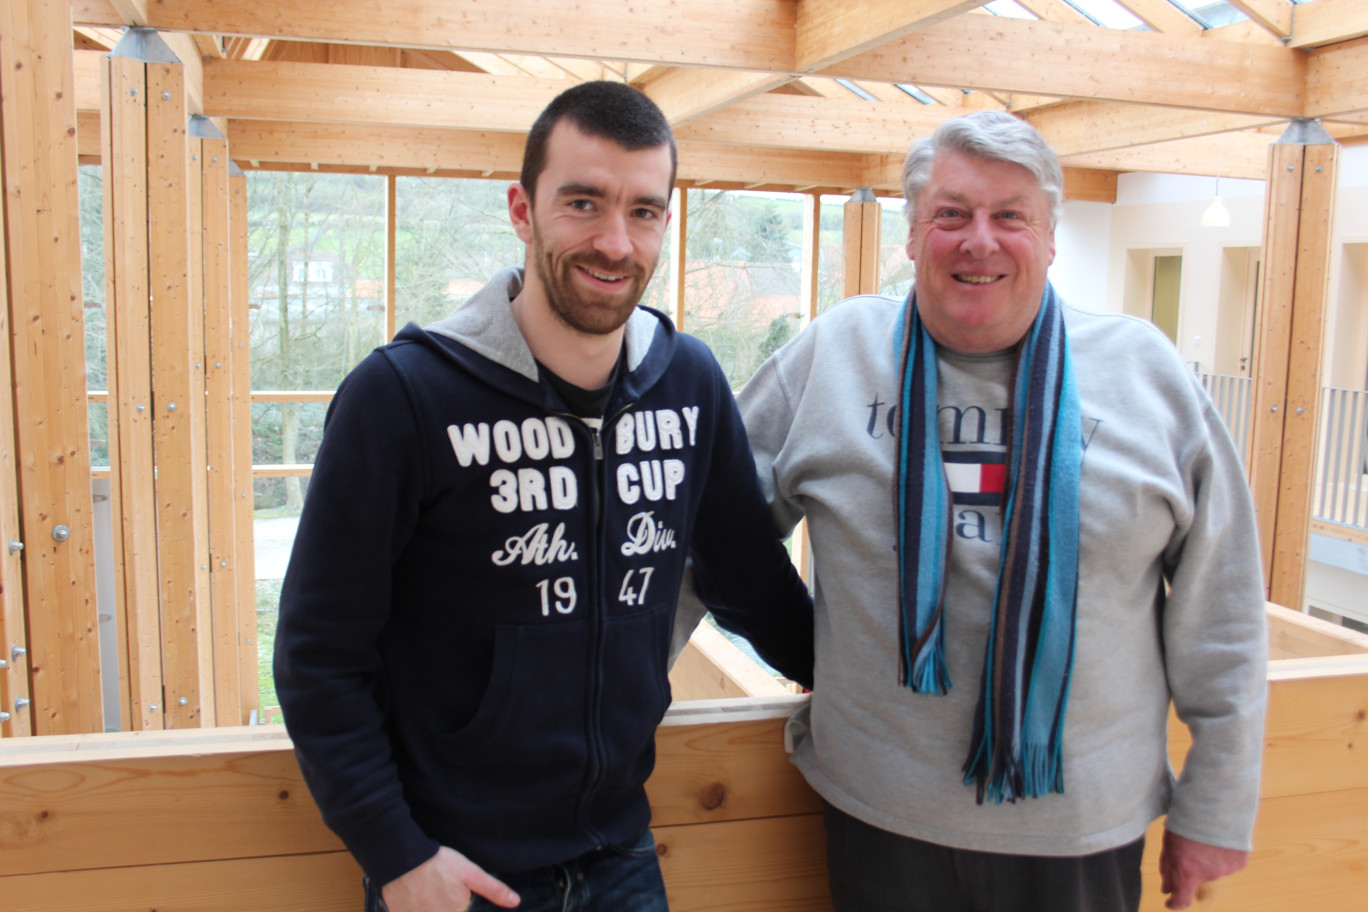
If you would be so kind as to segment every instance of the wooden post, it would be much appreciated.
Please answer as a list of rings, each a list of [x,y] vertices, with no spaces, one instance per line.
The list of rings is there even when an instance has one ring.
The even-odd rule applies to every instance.
[[[229,202],[231,278],[230,287],[231,311],[232,383],[234,507],[235,512],[237,616],[241,646],[239,652],[240,718],[248,721],[259,706],[257,667],[258,642],[253,530],[254,496],[252,465],[250,339],[249,328],[247,191],[245,174],[230,160],[229,167]]]
[[[1255,502],[1269,600],[1298,610],[1302,608],[1314,482],[1314,460],[1320,412],[1322,348],[1328,291],[1329,256],[1339,147],[1317,122],[1297,119],[1270,149],[1270,168],[1266,194],[1262,290],[1253,375],[1256,379],[1251,438],[1250,482]]]
[[[12,347],[9,356],[13,411],[0,416],[0,421],[13,423],[17,497],[28,639],[7,622],[0,655],[7,663],[6,679],[27,674],[32,705],[22,709],[11,702],[0,709],[11,714],[10,733],[29,725],[35,734],[94,732],[103,730],[96,603],[77,186],[77,120],[73,79],[72,22],[69,5],[45,0],[8,0],[0,5],[0,162],[3,169],[5,266],[8,335],[0,344]],[[21,691],[10,683],[4,693],[10,700]],[[6,573],[3,583],[10,590],[19,582]],[[32,716],[16,726],[14,717],[27,712]],[[14,653],[14,647],[27,648],[27,656]]]
[[[393,339],[397,331],[396,320],[397,299],[396,286],[397,199],[397,178],[393,173],[387,176],[386,189],[386,259],[384,336],[379,342],[384,345]]]
[[[196,114],[190,120],[191,152],[198,157],[201,190],[203,287],[203,331],[206,423],[207,533],[209,548],[209,590],[212,618],[214,699],[218,724],[245,724],[240,689],[244,685],[239,650],[249,648],[240,635],[239,610],[254,610],[254,603],[239,605],[236,575],[239,570],[235,470],[233,451],[236,430],[233,411],[234,351],[232,340],[231,296],[229,156],[227,140],[208,118]]]
[[[881,210],[876,198],[870,188],[859,188],[844,206],[844,281],[843,298],[861,294],[874,294],[878,293]]]
[[[118,465],[110,485],[121,489],[122,549],[130,676],[130,723],[133,728],[192,727],[215,724],[214,629],[210,590],[205,396],[204,305],[200,142],[188,143],[185,69],[153,30],[131,29],[111,54],[109,99],[112,143],[106,179],[117,216],[107,233],[108,261],[117,265],[111,286],[111,390],[118,388]],[[216,257],[216,282],[223,271]]]

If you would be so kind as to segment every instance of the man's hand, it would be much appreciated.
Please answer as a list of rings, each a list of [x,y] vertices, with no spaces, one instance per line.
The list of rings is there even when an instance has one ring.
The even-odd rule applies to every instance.
[[[454,850],[443,845],[432,858],[386,885],[382,888],[382,897],[390,912],[465,912],[475,893],[498,906],[512,909],[520,903],[518,895],[507,886]]]
[[[1198,888],[1221,877],[1241,870],[1247,864],[1248,852],[1214,846],[1186,838],[1165,829],[1159,865],[1162,893],[1170,894],[1165,906],[1169,909],[1186,909],[1191,905]]]

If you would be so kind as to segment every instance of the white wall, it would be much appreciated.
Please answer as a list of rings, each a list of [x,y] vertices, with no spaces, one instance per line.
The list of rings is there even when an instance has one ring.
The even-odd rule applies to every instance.
[[[1107,256],[1112,206],[1106,203],[1066,202],[1055,234],[1056,256],[1049,273],[1050,280],[1065,303],[1083,310],[1104,312],[1108,260]]]

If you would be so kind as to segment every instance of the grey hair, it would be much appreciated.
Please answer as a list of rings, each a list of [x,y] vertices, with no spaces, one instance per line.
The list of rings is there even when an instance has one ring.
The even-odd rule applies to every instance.
[[[914,143],[907,156],[902,173],[902,184],[906,202],[906,214],[910,225],[915,222],[917,198],[928,182],[935,159],[942,152],[956,152],[976,158],[1012,163],[1026,168],[1034,177],[1050,206],[1050,228],[1057,226],[1062,211],[1063,185],[1062,169],[1055,153],[1031,125],[1012,115],[996,110],[983,110],[942,122],[930,137]]]

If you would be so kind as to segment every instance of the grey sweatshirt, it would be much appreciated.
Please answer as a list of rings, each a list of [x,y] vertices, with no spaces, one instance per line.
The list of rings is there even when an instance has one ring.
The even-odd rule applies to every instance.
[[[1204,843],[1247,849],[1256,808],[1265,696],[1266,632],[1260,564],[1251,500],[1238,458],[1217,413],[1170,343],[1152,326],[1136,319],[1066,309],[1066,325],[1081,398],[1084,451],[1080,496],[1080,584],[1075,661],[1064,736],[1065,794],[981,807],[961,774],[978,699],[1001,530],[1000,505],[956,495],[945,623],[951,692],[942,698],[914,693],[898,683],[898,602],[892,499],[897,368],[892,339],[901,301],[864,295],[832,309],[764,364],[739,397],[763,487],[782,532],[806,516],[812,541],[816,608],[816,677],[808,736],[793,758],[814,788],[837,808],[887,830],[953,847],[1020,854],[1082,855],[1129,843],[1167,810],[1172,831]],[[974,487],[976,462],[989,463],[1005,444],[1013,355],[967,356],[941,352],[941,448],[970,462],[951,489]],[[1165,751],[1170,698],[1194,736],[1181,777],[1175,782]]]

